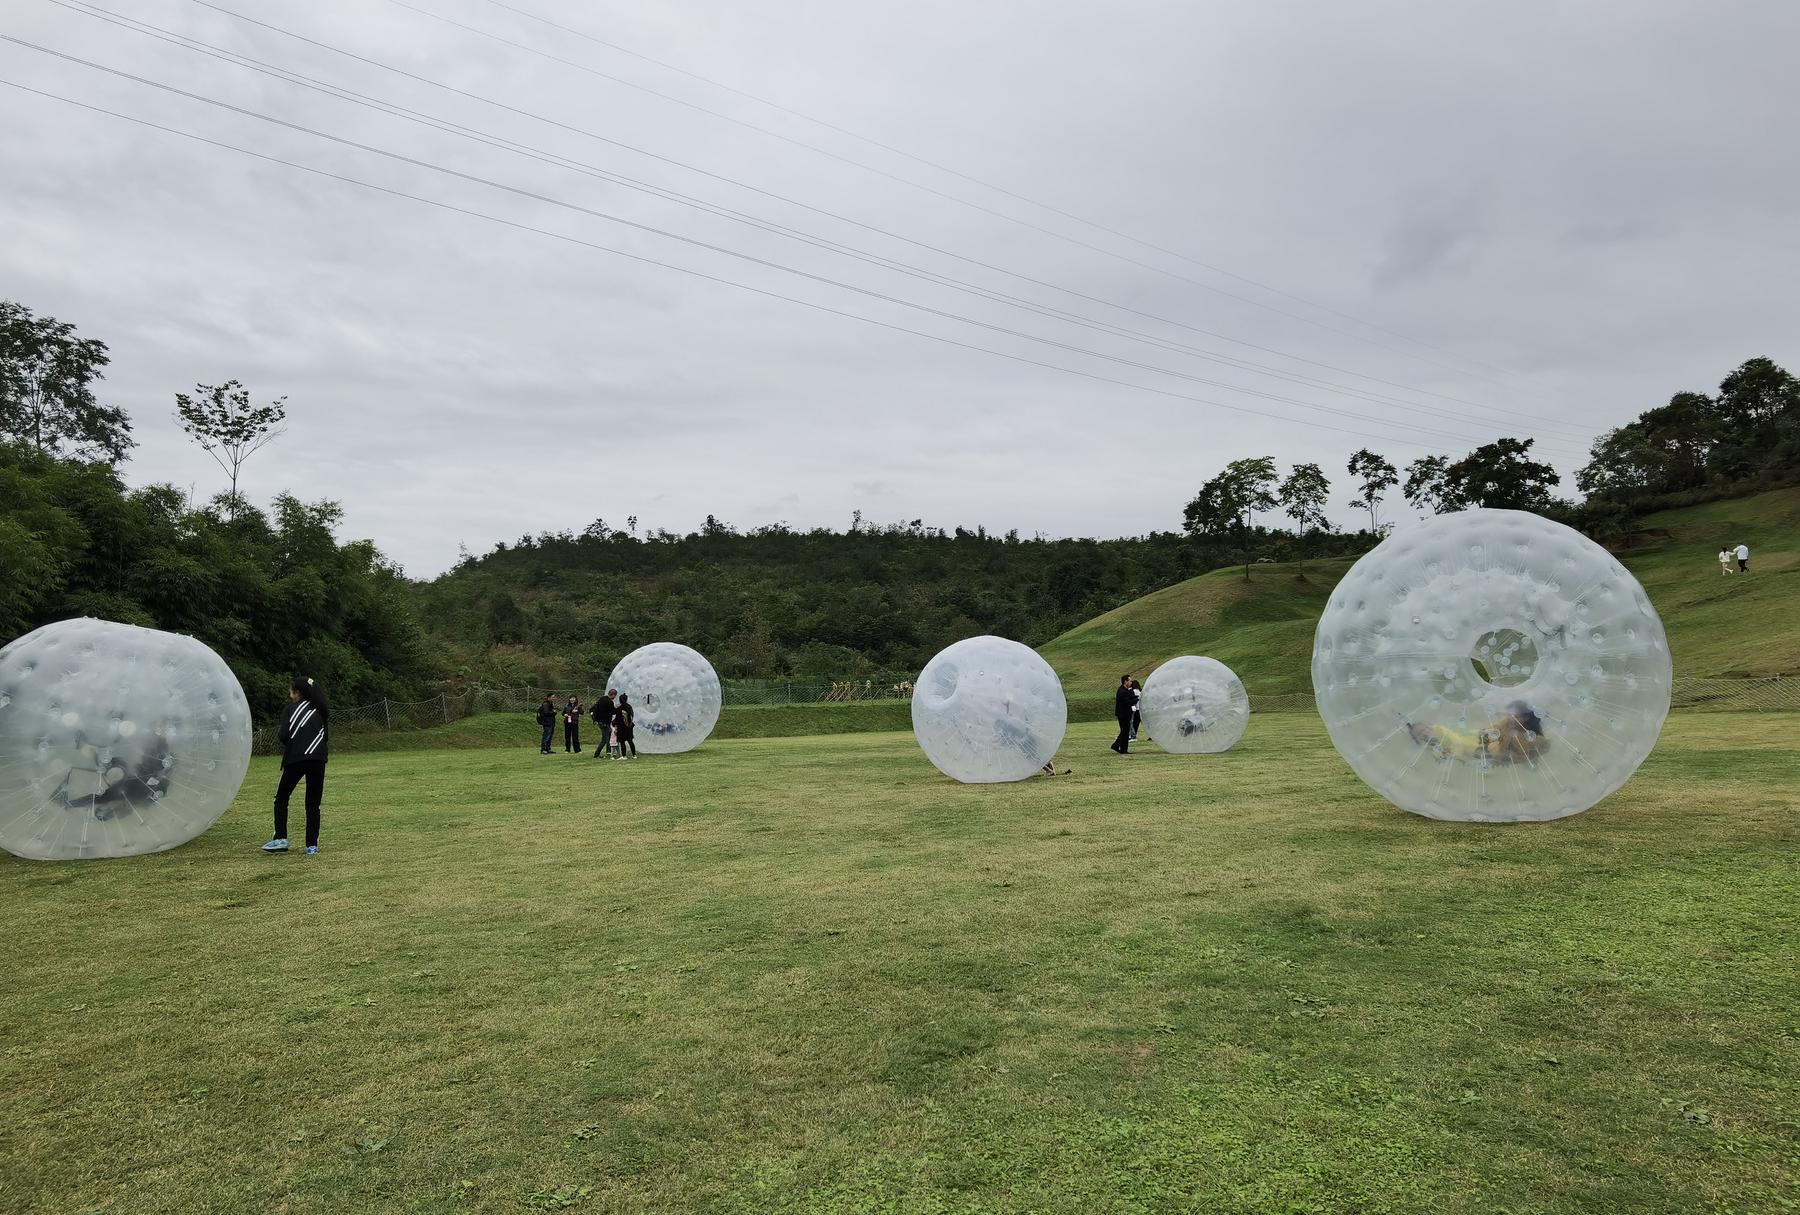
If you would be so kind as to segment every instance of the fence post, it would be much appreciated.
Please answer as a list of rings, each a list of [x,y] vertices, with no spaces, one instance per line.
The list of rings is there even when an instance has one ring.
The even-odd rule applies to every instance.
[[[389,701],[384,697],[382,703],[384,714],[384,728],[391,729],[391,712],[389,706]]]
[[[443,724],[449,724],[450,718],[448,707],[447,693],[440,692],[440,698],[442,709]]]

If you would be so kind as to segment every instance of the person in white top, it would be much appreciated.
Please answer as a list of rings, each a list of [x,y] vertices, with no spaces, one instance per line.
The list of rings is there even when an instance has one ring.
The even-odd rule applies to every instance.
[[[1718,559],[1721,565],[1722,574],[1728,575],[1734,572],[1732,566],[1732,552],[1728,549],[1721,549],[1718,555]]]
[[[1738,564],[1739,572],[1747,572],[1750,553],[1748,546],[1740,543],[1735,550],[1735,554]]]

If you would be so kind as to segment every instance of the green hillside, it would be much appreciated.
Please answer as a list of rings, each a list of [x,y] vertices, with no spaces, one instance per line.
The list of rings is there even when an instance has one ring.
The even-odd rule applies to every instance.
[[[1668,629],[1678,676],[1734,676],[1800,672],[1800,489],[1791,488],[1645,516],[1633,544],[1619,555],[1644,585]],[[1305,564],[1272,563],[1253,566],[1247,583],[1241,568],[1218,570],[1147,595],[1092,619],[1040,647],[1072,696],[1104,694],[1127,670],[1142,677],[1167,658],[1190,652],[1215,657],[1235,669],[1258,697],[1310,692],[1310,657],[1317,618],[1332,588],[1353,562],[1342,557]],[[1752,573],[1746,577],[1721,575],[1716,558],[1719,548],[1742,542],[1752,549]]]

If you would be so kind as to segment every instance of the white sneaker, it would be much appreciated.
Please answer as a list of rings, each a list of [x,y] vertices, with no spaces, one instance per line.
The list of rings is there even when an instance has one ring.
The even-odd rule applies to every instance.
[[[284,852],[289,851],[289,841],[285,838],[275,838],[261,846],[262,850],[269,853]]]

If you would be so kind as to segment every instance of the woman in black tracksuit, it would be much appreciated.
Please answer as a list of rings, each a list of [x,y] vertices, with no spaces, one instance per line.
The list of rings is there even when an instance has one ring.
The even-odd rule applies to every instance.
[[[634,739],[635,710],[626,694],[621,693],[615,712],[614,720],[619,748],[619,758],[625,758],[628,750],[631,758],[638,757]]]
[[[278,737],[284,748],[281,775],[274,801],[274,836],[262,849],[268,852],[288,851],[287,825],[289,798],[296,786],[304,779],[306,824],[305,851],[308,855],[318,854],[322,797],[328,752],[328,708],[323,688],[310,678],[296,677],[290,684],[290,707],[284,714]]]

